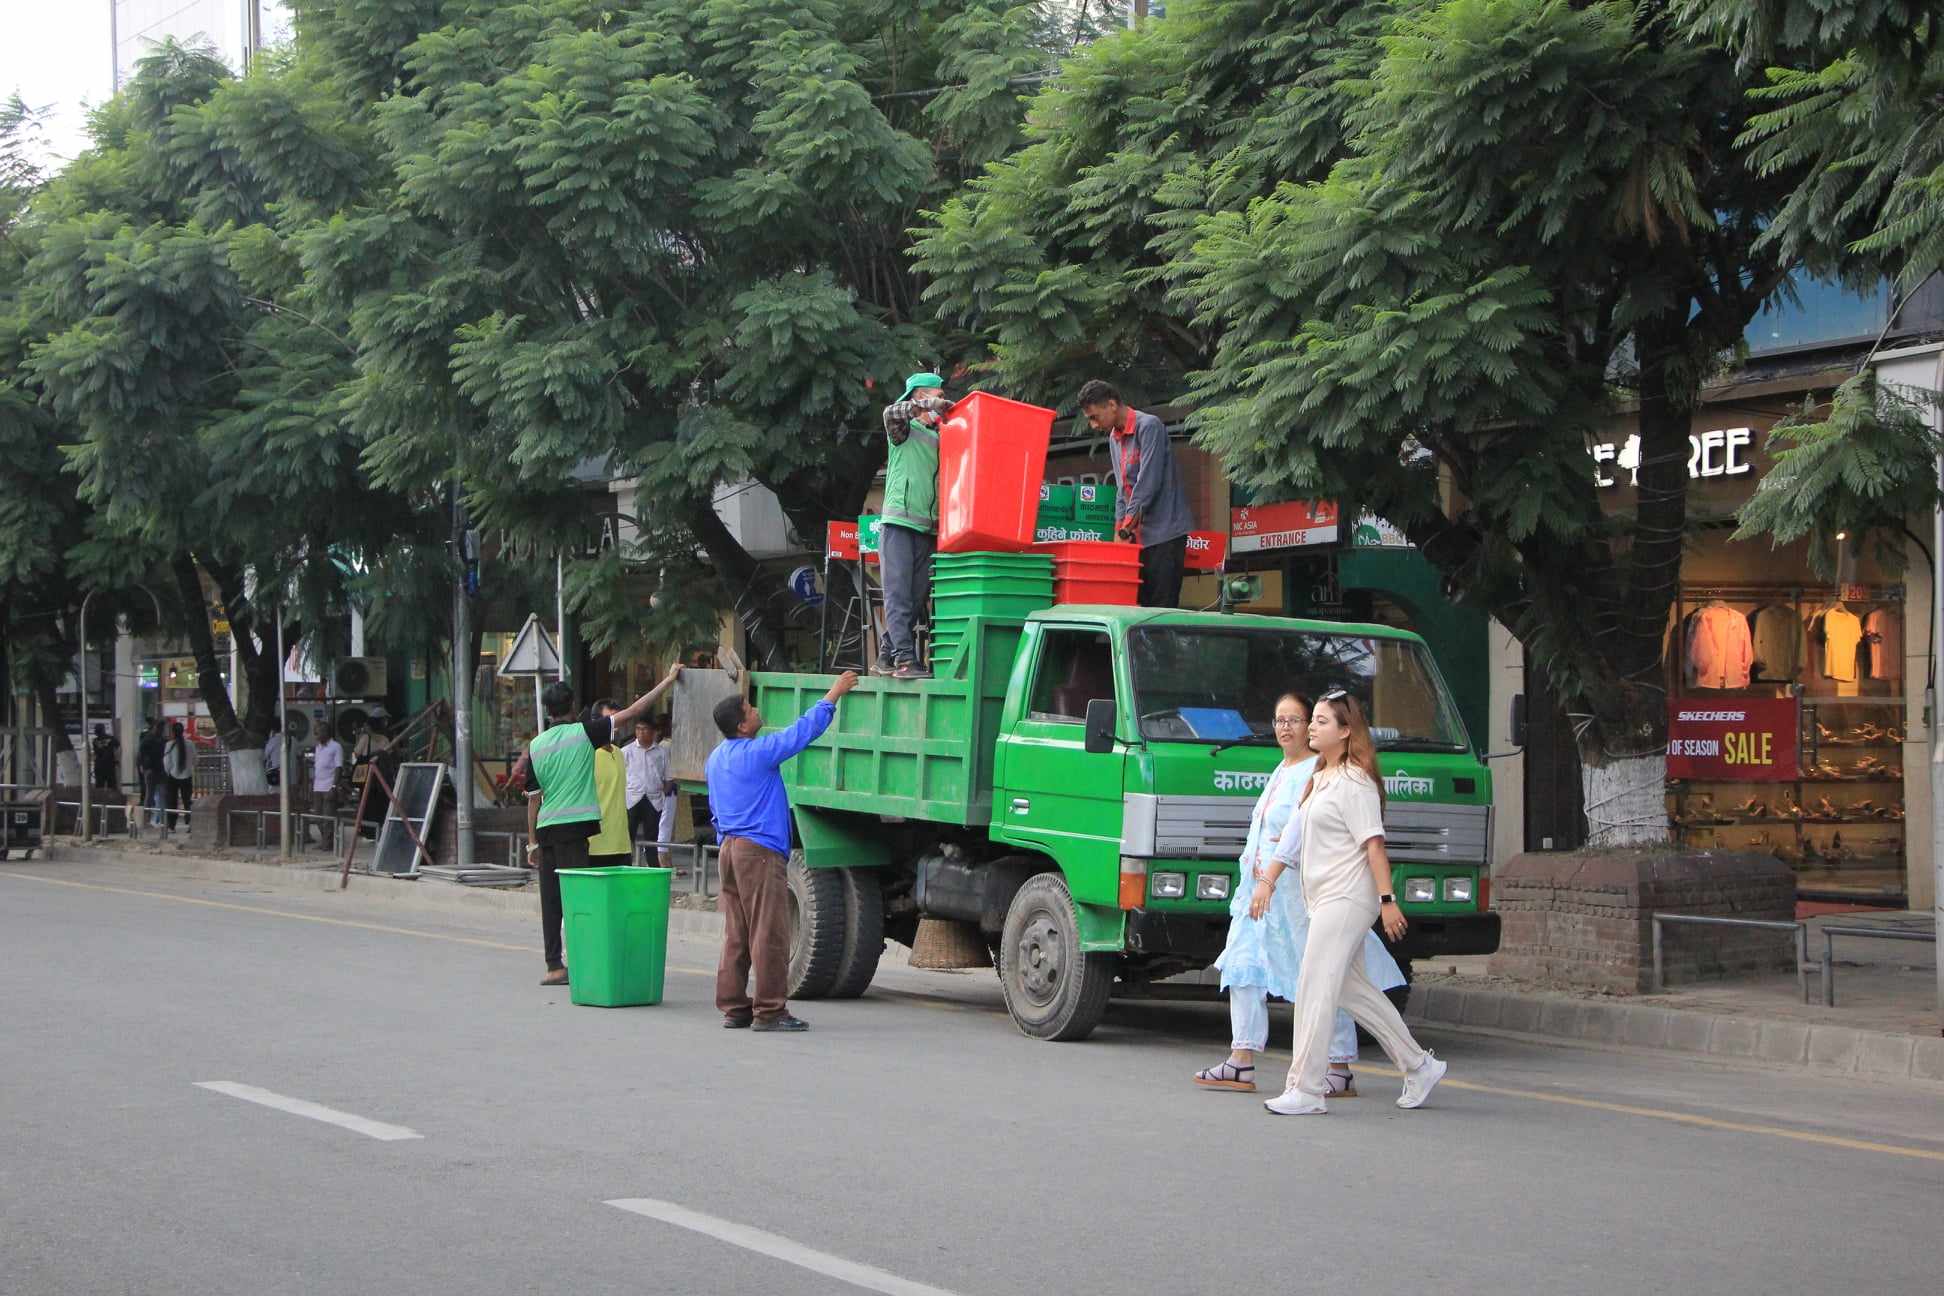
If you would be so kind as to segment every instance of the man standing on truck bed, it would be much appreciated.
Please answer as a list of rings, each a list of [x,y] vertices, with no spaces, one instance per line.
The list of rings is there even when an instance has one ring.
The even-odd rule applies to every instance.
[[[1140,606],[1178,608],[1185,569],[1187,538],[1193,522],[1166,426],[1159,417],[1125,406],[1115,386],[1098,379],[1085,383],[1077,399],[1091,429],[1108,434],[1113,469],[1118,483],[1115,532],[1120,539],[1141,546]]]
[[[548,686],[541,698],[550,726],[528,744],[528,863],[539,865],[544,951],[547,971],[541,985],[556,986],[569,983],[560,939],[562,915],[558,869],[587,867],[590,841],[600,831],[602,815],[596,784],[595,750],[610,743],[616,726],[626,730],[635,717],[645,713],[683,672],[678,662],[656,687],[623,710],[583,722],[574,722],[574,689],[563,680]]]
[[[823,699],[783,732],[758,738],[763,721],[759,710],[738,694],[716,704],[712,715],[724,740],[706,760],[705,777],[720,847],[719,909],[724,915],[724,943],[717,972],[716,1003],[726,1028],[797,1032],[809,1027],[787,1010],[790,928],[787,864],[791,833],[790,811],[779,766],[811,745],[833,722],[836,703],[859,682],[855,671],[840,675]],[[753,964],[754,997],[748,992]]]
[[[908,377],[902,398],[882,411],[888,444],[885,486],[879,533],[879,559],[885,609],[885,628],[874,673],[905,679],[923,678],[928,672],[917,654],[913,628],[928,599],[936,540],[939,460],[938,420],[951,406],[942,396],[944,378],[926,371]]]

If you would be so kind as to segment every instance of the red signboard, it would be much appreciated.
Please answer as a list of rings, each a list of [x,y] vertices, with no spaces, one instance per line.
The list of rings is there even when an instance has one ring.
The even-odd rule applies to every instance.
[[[830,521],[827,525],[826,557],[846,561],[856,561],[860,555],[858,526],[856,522]]]
[[[1193,571],[1221,571],[1226,556],[1228,537],[1225,533],[1211,531],[1196,531],[1188,533],[1187,542],[1186,569]]]
[[[1339,513],[1336,501],[1295,501],[1235,508],[1231,510],[1231,550],[1237,554],[1274,549],[1300,547],[1334,543],[1339,537]]]
[[[1799,700],[1792,698],[1677,698],[1670,702],[1667,774],[1669,778],[1723,781],[1793,781],[1799,777]]]

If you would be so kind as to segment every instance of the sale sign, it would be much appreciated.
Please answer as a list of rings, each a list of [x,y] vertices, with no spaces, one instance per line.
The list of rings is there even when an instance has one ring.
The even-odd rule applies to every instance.
[[[1302,547],[1335,543],[1339,537],[1339,512],[1335,501],[1295,501],[1235,508],[1231,510],[1231,551],[1237,554],[1273,549]]]
[[[1723,781],[1793,781],[1799,777],[1799,700],[1790,698],[1673,699],[1670,704],[1667,774],[1669,778]]]

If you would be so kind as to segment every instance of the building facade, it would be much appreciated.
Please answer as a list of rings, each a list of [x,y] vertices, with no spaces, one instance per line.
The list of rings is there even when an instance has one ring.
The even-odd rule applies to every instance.
[[[134,74],[139,61],[165,40],[173,39],[182,44],[209,43],[234,71],[244,71],[255,52],[287,41],[292,33],[292,16],[281,0],[110,0],[113,86],[117,92]]]

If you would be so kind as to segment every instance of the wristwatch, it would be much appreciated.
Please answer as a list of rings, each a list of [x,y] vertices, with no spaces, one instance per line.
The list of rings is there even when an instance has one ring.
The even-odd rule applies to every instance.
[[[1384,893],[1379,896],[1380,904],[1395,904],[1395,898],[1394,893]]]

